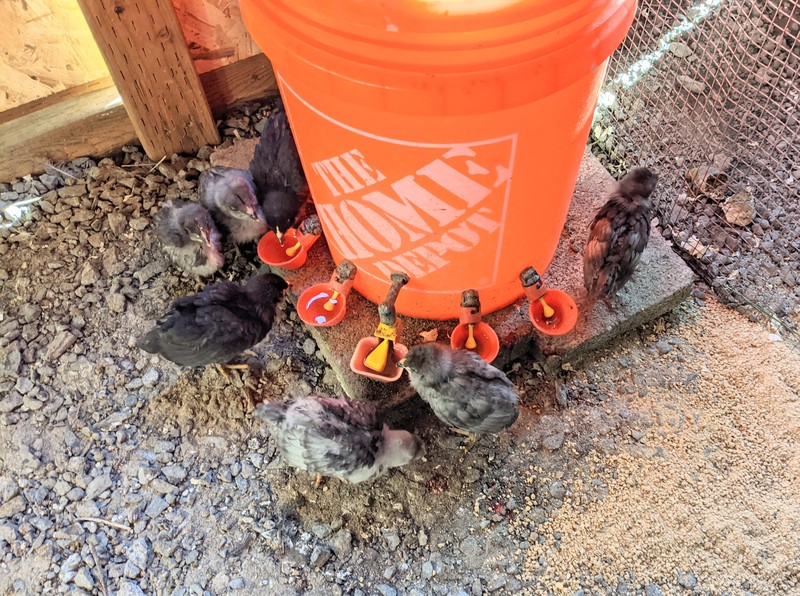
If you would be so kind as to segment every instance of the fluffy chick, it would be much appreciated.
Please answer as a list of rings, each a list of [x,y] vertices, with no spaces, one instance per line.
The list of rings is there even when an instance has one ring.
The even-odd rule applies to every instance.
[[[499,432],[511,426],[518,418],[518,395],[515,387],[503,372],[489,364],[472,351],[459,349],[455,350],[446,345],[435,343],[424,343],[410,348],[406,357],[397,364],[408,371],[411,385],[430,406],[438,418],[447,425],[474,435]]]
[[[220,234],[209,211],[200,204],[179,199],[166,202],[159,210],[155,217],[155,230],[166,254],[177,266],[188,273],[201,277],[210,276],[224,265],[224,257],[221,250]]]
[[[371,480],[385,473],[388,468],[403,466],[423,456],[425,452],[423,442],[410,432],[403,430],[392,430],[378,418],[375,407],[370,403],[347,400],[343,398],[309,396],[296,399],[289,403],[268,403],[257,406],[255,414],[267,423],[285,462],[290,466],[326,477],[337,477],[356,483]]]
[[[637,168],[630,171],[617,182],[608,200],[598,211],[590,226],[590,231],[583,258],[584,272],[584,283],[590,303],[600,298],[611,298],[628,282],[637,266],[649,239],[651,221],[654,207],[651,197],[658,180],[658,176],[646,168]]]
[[[201,203],[208,208],[217,223],[224,228],[231,240],[238,245],[257,240],[267,231],[267,224],[256,194],[256,190],[252,177],[248,171],[234,168],[216,166],[202,172],[198,184],[198,192]]]
[[[242,352],[263,340],[272,327],[276,314],[277,305],[281,300],[287,285],[283,279],[273,274],[262,274],[250,278],[243,286],[226,280],[208,285],[199,293],[183,297],[174,301],[165,315],[158,320],[155,326],[137,341],[137,346],[147,352],[159,355],[182,366],[197,367],[209,364],[227,364]]]
[[[280,241],[285,232],[296,224],[299,214],[309,195],[308,186],[286,113],[281,104],[271,112],[264,127],[249,168],[255,183],[269,229],[274,230]]]

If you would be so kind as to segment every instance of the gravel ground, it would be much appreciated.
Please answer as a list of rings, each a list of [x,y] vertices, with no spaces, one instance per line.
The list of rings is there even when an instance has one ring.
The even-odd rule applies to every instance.
[[[226,386],[214,370],[185,371],[133,348],[133,341],[174,297],[193,291],[196,282],[181,278],[162,258],[152,239],[151,218],[158,202],[171,196],[191,196],[209,151],[191,159],[176,157],[152,169],[134,147],[117,159],[61,165],[65,173],[18,182],[43,195],[24,224],[3,232],[0,248],[0,593],[199,594],[227,593],[396,595],[565,594],[784,594],[798,589],[800,432],[800,358],[782,342],[700,292],[665,319],[631,334],[564,379],[560,392],[528,362],[517,362],[509,374],[524,396],[520,420],[508,433],[482,439],[468,451],[461,437],[448,433],[417,398],[390,413],[390,423],[419,432],[428,445],[427,458],[362,487],[330,480],[316,490],[312,476],[283,468],[268,434],[254,418],[240,378]],[[252,376],[258,400],[277,400],[288,394],[337,391],[336,381],[291,307],[286,305],[272,334],[255,350],[263,368]],[[240,279],[255,270],[253,249],[229,250],[226,274]],[[265,111],[252,108],[227,120],[227,135],[250,135]],[[566,408],[555,404],[566,393]]]

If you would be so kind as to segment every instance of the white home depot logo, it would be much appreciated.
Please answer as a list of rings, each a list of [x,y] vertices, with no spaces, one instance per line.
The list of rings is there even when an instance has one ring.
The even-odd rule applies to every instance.
[[[513,169],[516,135],[483,141],[458,144],[417,143],[372,135],[332,119],[307,103],[279,78],[282,87],[316,115],[352,134],[341,131],[336,141],[358,147],[335,155],[315,156],[304,154],[307,173],[328,241],[347,258],[355,261],[362,272],[385,279],[392,271],[403,270],[413,279],[429,278],[432,286],[442,291],[461,291],[462,287],[450,287],[447,268],[456,259],[463,265],[465,254],[479,248],[483,253],[480,263],[487,263],[486,255],[492,255],[492,270],[475,271],[475,285],[493,285],[496,272]],[[370,155],[392,155],[388,163],[374,163]],[[390,152],[377,145],[393,145]],[[314,134],[326,134],[326,130],[318,129]]]

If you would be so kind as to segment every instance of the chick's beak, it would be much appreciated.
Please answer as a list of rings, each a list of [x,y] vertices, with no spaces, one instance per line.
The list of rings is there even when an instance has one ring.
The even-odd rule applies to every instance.
[[[283,246],[283,240],[284,234],[280,229],[276,227],[275,229],[275,233],[278,240],[281,246]]]
[[[200,230],[200,234],[204,241],[207,247],[212,247],[212,244],[210,232],[209,230],[202,229],[204,230]]]

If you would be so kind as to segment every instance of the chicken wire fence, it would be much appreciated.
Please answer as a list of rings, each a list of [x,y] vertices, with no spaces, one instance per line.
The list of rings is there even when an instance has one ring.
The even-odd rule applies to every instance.
[[[636,165],[652,167],[660,176],[656,199],[660,227],[699,275],[712,286],[722,300],[754,319],[765,321],[775,332],[800,347],[800,211],[798,203],[800,112],[800,3],[796,0],[640,0],[635,22],[622,47],[611,57],[606,85],[602,90],[589,145],[615,178]]]

